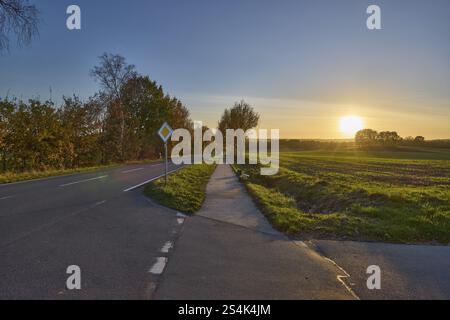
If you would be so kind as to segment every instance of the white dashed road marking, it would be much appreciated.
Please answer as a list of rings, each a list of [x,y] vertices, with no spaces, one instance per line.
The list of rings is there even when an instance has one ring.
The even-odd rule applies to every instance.
[[[95,180],[103,179],[107,177],[108,177],[108,175],[104,175],[102,176],[96,177],[94,178],[86,179],[65,184],[58,186],[60,187],[64,187],[73,185],[81,183]]]
[[[13,196],[3,196],[5,197],[1,197],[0,200],[5,200],[13,198]]]
[[[122,171],[121,173],[125,174],[138,171],[145,169],[142,167],[143,168],[129,169],[131,170]]]
[[[179,224],[183,224],[184,220],[184,218],[177,218],[178,225]]]
[[[167,241],[161,249],[161,252],[164,253],[168,253],[171,248],[173,248],[173,243],[171,241]]]
[[[157,257],[157,261],[152,267],[149,271],[150,273],[155,274],[160,274],[163,272],[166,265],[168,259],[165,257]]]
[[[107,202],[106,200],[102,200],[104,201],[100,201],[96,203],[91,206],[93,208],[97,206],[101,205]]]

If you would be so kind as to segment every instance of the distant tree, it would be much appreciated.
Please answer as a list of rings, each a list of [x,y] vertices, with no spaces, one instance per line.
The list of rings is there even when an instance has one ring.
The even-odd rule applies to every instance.
[[[355,136],[355,142],[358,146],[365,147],[370,146],[375,144],[378,135],[377,131],[370,129],[362,129],[357,132]]]
[[[235,129],[233,130],[242,129],[244,132],[250,129],[254,128],[258,126],[259,118],[259,114],[247,103],[243,99],[239,102],[235,102],[234,106],[224,111],[218,124],[218,128],[222,133],[226,137],[226,129]],[[237,149],[237,144],[234,144],[234,156],[238,158]]]
[[[242,129],[245,131],[257,127],[260,117],[258,113],[254,111],[253,107],[251,106],[243,100],[239,101],[241,102],[236,102],[232,108],[225,110],[218,124],[218,128],[225,134],[226,129]]]
[[[113,112],[110,112],[110,116],[114,115],[118,117],[119,130],[118,145],[118,151],[122,160],[124,159],[124,155],[125,121],[126,123],[125,113],[122,96],[122,90],[124,85],[131,79],[137,76],[137,73],[134,65],[127,64],[125,58],[122,56],[105,53],[99,57],[100,61],[100,65],[93,68],[90,72],[91,76],[97,81],[99,82],[102,87],[104,95],[109,102],[110,106],[114,108]]]
[[[401,141],[402,139],[398,134],[397,132],[393,131],[382,131],[384,132],[379,132],[376,138],[377,141],[383,145],[392,145],[397,143]]]
[[[404,137],[402,141],[402,144],[405,145],[413,145],[415,144],[414,139],[414,137],[410,136],[406,136],[408,137]]]
[[[424,143],[425,141],[425,137],[421,136],[417,136],[414,138],[414,142],[417,143]]]
[[[34,5],[29,5],[27,0],[0,0],[0,51],[8,49],[10,41],[9,39],[11,34],[15,34],[17,38],[18,44],[29,44],[33,38],[38,34],[38,30],[37,26],[38,22],[38,11]]]

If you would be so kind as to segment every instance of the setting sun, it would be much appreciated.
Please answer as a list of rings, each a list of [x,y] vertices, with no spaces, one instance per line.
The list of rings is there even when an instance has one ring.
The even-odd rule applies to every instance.
[[[363,121],[361,117],[350,115],[352,116],[347,116],[340,118],[340,131],[344,134],[350,136],[352,136],[356,134],[359,130],[363,129],[364,125]]]

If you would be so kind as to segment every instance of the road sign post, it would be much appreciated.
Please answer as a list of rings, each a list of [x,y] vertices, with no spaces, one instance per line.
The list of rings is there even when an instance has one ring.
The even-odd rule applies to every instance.
[[[165,185],[167,185],[167,181],[168,169],[168,163],[167,146],[167,142],[164,143],[165,149]]]
[[[173,132],[173,129],[165,122],[161,127],[158,133],[160,137],[163,141],[164,142],[165,154],[165,183],[167,186],[168,166],[168,151],[167,142],[171,136]]]

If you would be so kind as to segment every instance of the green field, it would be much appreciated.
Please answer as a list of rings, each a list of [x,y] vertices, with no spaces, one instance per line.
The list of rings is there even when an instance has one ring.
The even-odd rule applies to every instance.
[[[311,151],[280,153],[280,172],[274,176],[260,176],[258,167],[246,165],[237,166],[251,177],[245,182],[247,187],[259,206],[276,228],[291,235],[303,238],[313,237],[322,238],[413,243],[419,242],[448,244],[450,240],[450,149],[409,149],[390,151],[362,151],[355,149],[343,150],[335,152],[325,151]]]

